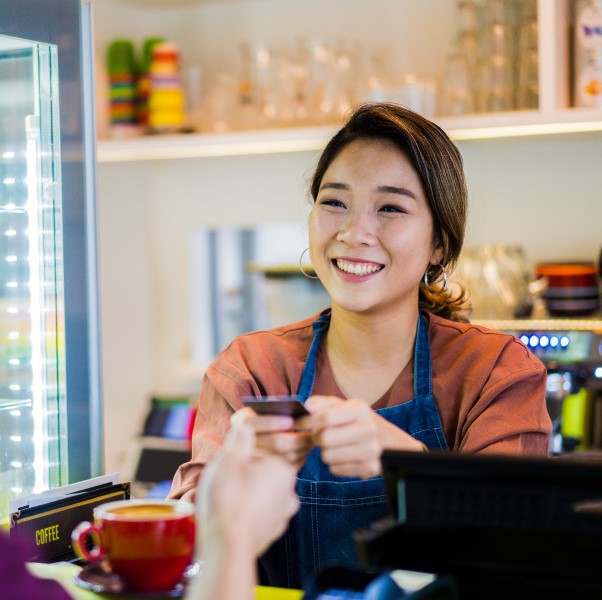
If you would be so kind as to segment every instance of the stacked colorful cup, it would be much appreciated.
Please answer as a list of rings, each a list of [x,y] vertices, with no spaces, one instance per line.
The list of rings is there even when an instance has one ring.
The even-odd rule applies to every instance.
[[[180,53],[177,45],[165,42],[154,45],[152,51],[152,58],[150,68],[150,90],[148,108],[149,106],[148,120],[150,129],[155,132],[178,131],[183,129],[185,121],[185,101],[180,69]]]
[[[147,127],[149,122],[149,109],[148,105],[151,87],[151,77],[150,73],[152,58],[153,48],[157,45],[164,42],[164,38],[158,37],[152,37],[144,40],[142,50],[142,56],[139,69],[137,83],[137,106],[136,115],[138,123],[144,127]]]
[[[116,40],[108,46],[108,70],[109,80],[110,120],[111,128],[123,126],[132,126],[136,124],[136,80],[133,43],[128,40]]]

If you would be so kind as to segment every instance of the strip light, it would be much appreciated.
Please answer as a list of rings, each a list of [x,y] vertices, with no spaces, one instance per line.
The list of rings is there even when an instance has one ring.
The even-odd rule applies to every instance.
[[[456,140],[466,140],[500,138],[560,134],[592,132],[598,131],[602,131],[602,121],[590,122],[577,122],[551,123],[516,125],[493,127],[472,128],[451,130],[447,132],[451,139]]]
[[[32,442],[34,447],[34,493],[48,488],[48,474],[45,468],[48,458],[45,440],[46,418],[45,394],[43,377],[44,367],[42,352],[43,336],[41,320],[43,313],[43,307],[40,299],[43,292],[39,259],[40,252],[39,239],[38,207],[41,200],[40,185],[40,173],[38,159],[40,152],[39,127],[39,118],[32,115],[26,118],[27,139],[25,156],[27,173],[26,177],[27,201],[30,208],[28,214],[29,270],[30,276],[29,285],[31,336],[31,365],[32,379],[31,383],[33,430]]]

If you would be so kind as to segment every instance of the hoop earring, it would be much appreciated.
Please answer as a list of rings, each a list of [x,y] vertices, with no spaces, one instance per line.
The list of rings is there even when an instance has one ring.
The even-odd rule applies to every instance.
[[[320,278],[316,275],[311,275],[306,272],[303,267],[303,258],[305,254],[309,251],[309,248],[306,248],[301,254],[299,261],[299,267],[301,272],[306,278],[313,279],[318,279]]]
[[[445,290],[447,286],[447,275],[445,267],[439,265],[442,271],[443,280],[443,284],[441,288],[441,292]],[[428,287],[429,281],[428,274],[428,270],[427,270],[424,275],[423,280],[425,287]]]

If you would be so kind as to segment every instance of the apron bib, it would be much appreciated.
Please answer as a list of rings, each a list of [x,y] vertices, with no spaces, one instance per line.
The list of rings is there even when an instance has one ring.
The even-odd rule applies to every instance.
[[[319,569],[332,564],[352,565],[357,563],[352,533],[389,514],[383,480],[381,476],[366,480],[334,476],[320,458],[320,448],[315,448],[309,453],[305,464],[298,474],[296,490],[301,504],[300,510],[291,521],[287,532],[261,557],[260,562],[268,586],[302,588],[303,580]],[[426,320],[419,314],[414,355],[414,398],[400,405],[376,410],[380,415],[422,442],[430,449],[448,449],[432,393],[431,355]],[[298,394],[303,403],[312,394],[316,372],[316,360],[321,340],[330,323],[330,313],[322,315],[313,325],[314,336],[304,368]]]

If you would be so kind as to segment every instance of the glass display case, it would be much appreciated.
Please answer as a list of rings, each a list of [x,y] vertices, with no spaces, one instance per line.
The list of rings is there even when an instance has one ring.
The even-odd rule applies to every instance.
[[[0,521],[7,519],[9,500],[101,474],[102,468],[99,367],[94,200],[94,138],[91,93],[86,80],[86,34],[89,24],[86,6],[75,0],[25,1],[17,3],[0,0],[0,227]]]
[[[0,488],[10,495],[57,486],[65,479],[66,461],[61,460],[62,439],[65,434],[65,376],[61,197],[60,188],[60,139],[57,88],[53,80],[57,65],[57,47],[5,37],[0,37],[0,77],[4,107],[0,124],[0,260],[2,264],[0,279],[0,436],[2,440],[0,459]]]

